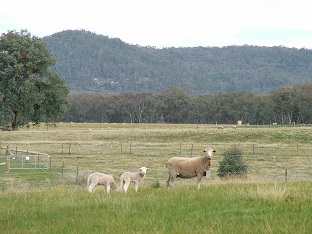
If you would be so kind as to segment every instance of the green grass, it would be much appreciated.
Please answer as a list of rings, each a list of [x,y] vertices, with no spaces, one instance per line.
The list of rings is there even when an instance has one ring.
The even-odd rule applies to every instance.
[[[198,191],[193,185],[167,189],[163,188],[156,189],[142,186],[136,194],[132,189],[126,194],[113,192],[107,196],[100,188],[93,194],[89,194],[85,189],[77,188],[56,188],[38,192],[21,192],[11,191],[0,194],[0,225],[3,233],[312,233],[312,182],[276,183],[268,183],[264,184],[252,183],[234,182],[207,186]]]

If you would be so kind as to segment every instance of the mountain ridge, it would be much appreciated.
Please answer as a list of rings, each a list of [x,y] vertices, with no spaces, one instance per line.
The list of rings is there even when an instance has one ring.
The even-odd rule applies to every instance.
[[[146,47],[129,44],[117,38],[112,38],[83,30],[67,30],[42,38],[58,63],[51,69],[57,72],[65,81],[66,85],[70,87],[72,92],[89,92],[112,93],[132,92],[136,93],[143,92],[158,93],[172,86],[184,87],[192,94],[208,94],[222,92],[238,92],[242,91],[254,93],[267,93],[281,86],[285,86],[312,81],[312,51],[307,49],[288,48],[283,46],[269,47],[244,45],[244,46],[206,47],[174,47],[158,49],[151,46]]]

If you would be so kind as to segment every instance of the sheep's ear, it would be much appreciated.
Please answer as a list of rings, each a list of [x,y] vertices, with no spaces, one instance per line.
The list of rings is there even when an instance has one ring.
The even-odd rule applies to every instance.
[[[214,153],[217,151],[215,150],[211,151]]]
[[[151,169],[147,168],[145,168],[149,171]]]

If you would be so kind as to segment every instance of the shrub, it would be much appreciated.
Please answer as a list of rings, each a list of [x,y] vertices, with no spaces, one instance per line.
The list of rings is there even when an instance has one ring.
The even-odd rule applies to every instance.
[[[240,148],[236,146],[232,146],[232,147],[226,150],[222,155],[224,157],[222,161],[219,162],[218,175],[221,179],[227,179],[230,177],[237,177],[242,178],[246,176],[248,167],[245,163],[243,159],[243,152]]]

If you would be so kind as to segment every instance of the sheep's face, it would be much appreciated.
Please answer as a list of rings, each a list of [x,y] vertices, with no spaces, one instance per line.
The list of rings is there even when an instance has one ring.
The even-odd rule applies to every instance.
[[[207,148],[202,151],[207,157],[211,159],[213,154],[213,153],[217,152],[211,148]]]
[[[149,168],[145,167],[141,167],[140,169],[139,167],[139,172],[143,173],[141,174],[146,174],[147,172],[148,170],[149,172]]]

